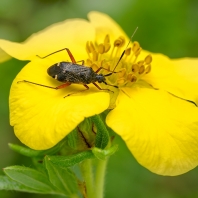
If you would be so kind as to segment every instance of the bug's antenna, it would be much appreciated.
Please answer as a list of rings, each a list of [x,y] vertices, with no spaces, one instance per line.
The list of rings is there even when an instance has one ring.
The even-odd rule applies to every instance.
[[[131,37],[130,38],[130,39],[125,49],[122,53],[115,67],[112,72],[113,74],[115,70],[119,63],[123,57],[125,53],[125,52],[129,45],[133,37],[138,29],[138,28],[137,26]]]

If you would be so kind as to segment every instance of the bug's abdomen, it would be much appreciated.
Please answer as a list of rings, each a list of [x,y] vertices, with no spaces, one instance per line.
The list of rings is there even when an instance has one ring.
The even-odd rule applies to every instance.
[[[97,81],[96,78],[97,74],[91,68],[84,66],[76,64],[72,64],[67,62],[62,62],[60,65],[62,72],[60,72],[57,76],[57,80],[63,82],[69,82],[77,84],[89,84]]]

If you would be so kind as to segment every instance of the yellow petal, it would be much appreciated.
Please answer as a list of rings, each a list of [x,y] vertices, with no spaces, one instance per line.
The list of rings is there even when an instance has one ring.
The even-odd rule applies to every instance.
[[[95,36],[95,31],[91,24],[85,20],[81,19],[71,19],[52,25],[45,29],[35,34],[30,37],[23,43],[17,43],[4,40],[0,39],[0,48],[8,54],[13,57],[17,59],[24,60],[30,60],[34,59],[37,55],[44,56],[49,54],[55,51],[65,48],[70,48],[71,52],[75,51],[76,56],[77,60],[83,60],[87,55],[85,49],[85,47],[87,40],[94,40]]]
[[[18,83],[16,82],[23,80],[27,80],[49,86],[55,87],[61,84],[63,84],[48,76],[46,71],[49,66],[48,61],[38,59],[27,64],[18,75],[13,82],[10,93],[10,116],[11,124],[14,128],[15,133],[21,142],[33,149],[42,150],[52,147],[57,143],[76,127],[85,118],[100,113],[107,109],[109,104],[109,93],[101,91],[95,88],[91,88],[90,90],[64,98],[62,98],[70,93],[77,92],[86,88],[81,85],[72,85],[63,89],[55,90],[22,82]]]
[[[148,74],[144,76],[144,80],[146,81],[154,87],[156,88],[165,90],[175,95],[184,99],[193,101],[198,104],[198,77],[197,79],[198,73],[198,59],[187,59],[187,58],[176,60],[172,60],[165,56],[166,55],[158,54],[152,54],[153,59],[152,64],[151,72]]]
[[[0,63],[4,62],[10,59],[11,57],[7,54],[1,49],[0,50]]]
[[[196,104],[198,104],[198,67],[198,58],[182,58],[178,59],[174,59],[172,60],[174,65],[174,67],[178,74],[179,75],[182,77],[183,77],[182,84],[183,89],[185,89],[192,100],[195,101]]]
[[[106,14],[94,11],[93,11],[89,13],[88,16],[89,19],[91,24],[95,27],[96,31],[96,38],[98,42],[103,42],[104,36],[106,35],[110,35],[111,37],[109,38],[113,40],[113,41],[119,37],[122,36],[126,38],[128,43],[128,37],[124,31],[122,29],[112,18],[107,15]]]
[[[120,93],[117,102],[117,107],[108,114],[106,122],[113,130],[121,136],[126,143],[129,149],[140,164],[155,173],[163,175],[177,175],[182,174],[196,167],[198,163],[198,108],[193,104],[177,98],[163,91],[143,88],[136,88],[132,89],[128,88],[124,88]]]

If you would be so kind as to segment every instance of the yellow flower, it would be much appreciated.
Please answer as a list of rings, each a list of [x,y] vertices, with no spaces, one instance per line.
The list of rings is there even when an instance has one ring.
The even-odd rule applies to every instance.
[[[198,82],[198,60],[190,58],[172,60],[161,54],[155,54],[142,50],[138,42],[135,42],[125,49],[129,39],[120,27],[110,18],[104,14],[92,11],[89,15],[89,21],[79,19],[67,20],[49,27],[42,31],[31,36],[28,40],[21,44],[0,40],[0,46],[9,55],[21,60],[31,60],[16,77],[12,85],[10,95],[10,119],[16,135],[23,143],[34,149],[47,149],[53,146],[63,138],[79,124],[85,118],[102,112],[108,108],[113,108],[107,116],[106,121],[107,125],[123,138],[131,152],[140,164],[155,173],[165,175],[176,175],[184,173],[196,167],[198,163]],[[65,98],[64,96],[84,89],[82,85],[72,85],[63,89],[55,90],[27,83],[16,83],[20,81],[25,80],[53,87],[59,86],[61,83],[47,75],[47,67],[62,61],[70,61],[68,54],[64,51],[55,54],[43,59],[38,58],[36,54],[42,57],[65,47],[69,48],[76,60],[85,60],[85,65],[92,67],[95,71],[101,66],[108,70],[100,70],[104,75],[113,70],[123,51],[126,50],[114,73],[106,78],[107,84],[118,86],[118,89],[104,84],[99,84],[103,89],[107,88],[113,90],[113,92],[100,91],[94,86],[90,84],[90,90],[77,93]]]

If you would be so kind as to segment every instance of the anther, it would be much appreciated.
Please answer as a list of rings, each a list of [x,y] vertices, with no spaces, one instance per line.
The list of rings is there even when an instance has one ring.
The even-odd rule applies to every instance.
[[[89,59],[87,59],[86,63],[89,67],[90,66],[92,65],[92,61]]]
[[[144,63],[144,61],[138,61],[137,63],[140,68]]]
[[[139,73],[138,71],[139,74],[143,74],[145,70],[145,68],[143,64],[139,69]]]
[[[149,54],[150,55],[146,56],[145,60],[144,60],[146,64],[150,64],[152,61],[152,56]]]
[[[117,80],[117,84],[121,85],[125,83],[125,79],[124,78],[120,78],[118,79]]]
[[[126,73],[126,68],[122,68],[118,73],[118,77],[123,77]]]
[[[87,41],[86,44],[86,50],[88,54],[92,52],[91,51],[89,44],[89,41]]]
[[[98,53],[95,51],[92,52],[93,56],[92,60],[93,58],[93,61],[97,61],[98,59]]]
[[[124,45],[125,41],[123,37],[120,37],[114,41],[114,47],[122,47]]]
[[[105,53],[109,51],[111,47],[112,46],[108,43],[105,43],[104,45],[105,49]]]
[[[133,64],[132,67],[132,72],[136,73],[139,72],[139,66],[137,64]]]
[[[141,47],[137,49],[135,53],[136,58],[140,53],[142,49]]]
[[[130,81],[131,81],[131,80],[134,75],[131,73],[130,72],[127,76],[127,80]]]
[[[133,44],[132,51],[135,53],[140,47],[140,45],[136,40]]]
[[[151,65],[150,64],[146,67],[145,72],[145,74],[148,74],[151,70]]]
[[[137,81],[137,77],[136,76],[132,76],[131,82],[136,82]]]
[[[104,43],[105,44],[111,43],[110,42],[110,38],[108,34],[105,36]]]
[[[92,42],[90,42],[90,50],[91,52],[95,52],[96,51],[94,46]]]
[[[97,71],[99,67],[95,64],[92,64],[91,67],[94,71]]]
[[[103,66],[105,69],[110,70],[110,64],[106,63],[104,63]]]
[[[101,54],[103,54],[105,52],[105,48],[104,44],[99,44],[98,48],[98,52]]]
[[[122,45],[121,45],[122,47],[125,43],[125,38],[122,36],[121,36],[118,38],[122,41]]]
[[[125,53],[127,56],[131,54],[131,48],[129,48],[125,50]]]

